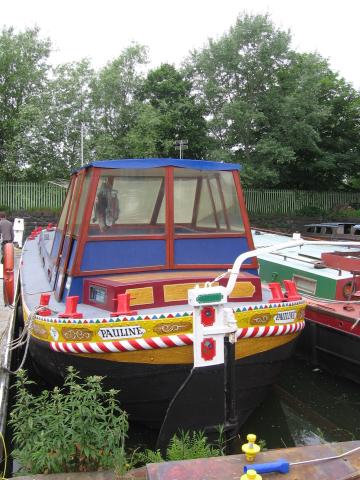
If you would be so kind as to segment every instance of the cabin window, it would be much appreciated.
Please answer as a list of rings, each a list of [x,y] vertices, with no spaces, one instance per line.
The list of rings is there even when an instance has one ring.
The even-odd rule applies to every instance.
[[[77,211],[77,216],[74,228],[74,233],[76,236],[79,232],[80,226],[82,224],[84,213],[85,207],[88,201],[89,186],[90,184],[91,174],[92,173],[88,172],[85,177],[79,202],[78,213]]]
[[[145,170],[105,170],[99,180],[90,222],[89,236],[116,236],[151,235],[164,234],[165,230],[165,170],[157,168]]]
[[[58,228],[59,230],[63,230],[65,224],[66,216],[68,211],[69,205],[72,189],[72,185],[70,185],[68,189],[66,197],[62,210],[60,218],[58,222]]]
[[[298,290],[305,293],[313,295],[316,293],[317,281],[314,279],[298,275],[293,275],[292,281],[293,280],[294,281],[296,285]]]
[[[102,304],[106,304],[107,298],[107,291],[104,287],[90,285],[89,290],[89,300],[93,302]]]
[[[235,233],[244,232],[244,227],[240,211],[238,199],[233,177],[231,172],[220,172],[174,169],[174,221],[176,234],[217,233],[223,232]]]

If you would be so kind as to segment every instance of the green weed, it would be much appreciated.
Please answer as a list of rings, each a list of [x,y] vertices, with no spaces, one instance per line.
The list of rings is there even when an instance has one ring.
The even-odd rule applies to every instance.
[[[107,469],[113,469],[120,474],[127,470],[127,460],[125,452],[125,441],[128,429],[128,416],[120,407],[116,396],[119,391],[113,390],[105,391],[102,386],[102,377],[92,376],[82,380],[74,368],[69,367],[65,383],[65,389],[55,388],[51,391],[45,390],[38,395],[32,394],[28,389],[34,382],[29,380],[25,371],[19,371],[16,378],[16,398],[10,421],[13,431],[14,448],[12,455],[21,465],[21,474],[30,474],[93,471]]]

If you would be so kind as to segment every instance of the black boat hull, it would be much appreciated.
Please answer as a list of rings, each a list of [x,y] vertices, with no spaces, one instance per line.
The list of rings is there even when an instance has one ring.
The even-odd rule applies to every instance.
[[[160,427],[171,401],[191,373],[193,365],[156,365],[141,363],[127,363],[113,362],[88,356],[66,354],[52,351],[47,342],[32,338],[30,345],[30,352],[35,370],[49,386],[60,385],[65,377],[67,368],[72,365],[84,377],[91,375],[99,375],[104,377],[104,387],[120,389],[119,397],[122,406],[129,414],[130,420],[140,422],[156,428]],[[295,344],[295,338],[288,342],[274,348],[239,359],[235,361],[236,404],[238,426],[242,425],[251,413],[263,400],[271,387],[276,381],[282,366],[291,355]],[[192,386],[194,404],[197,398],[202,398],[204,386],[194,382]],[[212,390],[212,385],[209,381],[208,390]]]

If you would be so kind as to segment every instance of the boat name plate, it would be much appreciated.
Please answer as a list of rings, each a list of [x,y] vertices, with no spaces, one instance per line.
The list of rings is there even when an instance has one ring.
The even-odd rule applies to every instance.
[[[276,323],[281,324],[285,323],[289,323],[293,322],[296,318],[297,314],[296,310],[289,310],[287,311],[281,311],[277,313],[274,317],[275,324]]]
[[[142,337],[146,330],[140,326],[125,326],[123,327],[100,328],[98,333],[100,337],[104,340],[109,339],[114,339],[131,338]]]

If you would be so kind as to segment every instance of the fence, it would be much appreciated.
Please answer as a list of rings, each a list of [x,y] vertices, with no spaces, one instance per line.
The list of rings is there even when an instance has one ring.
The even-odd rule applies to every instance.
[[[321,192],[297,190],[244,190],[245,200],[249,213],[267,214],[276,213],[291,213],[309,207],[315,207],[322,210],[330,210],[335,207],[351,205],[360,208],[360,192],[339,192],[335,191],[327,192]]]
[[[48,183],[10,182],[0,182],[0,205],[13,211],[35,209],[57,209],[62,206],[66,193],[66,189],[59,186]]]
[[[281,213],[290,213],[308,207],[315,207],[325,210],[330,210],[336,206],[347,205],[354,205],[360,208],[360,192],[327,192],[280,190],[254,190],[248,189],[244,191],[246,204],[249,212],[262,214]],[[0,205],[14,211],[18,210],[39,209],[58,209],[62,207],[66,192],[65,188],[49,183],[30,183],[0,182]]]

